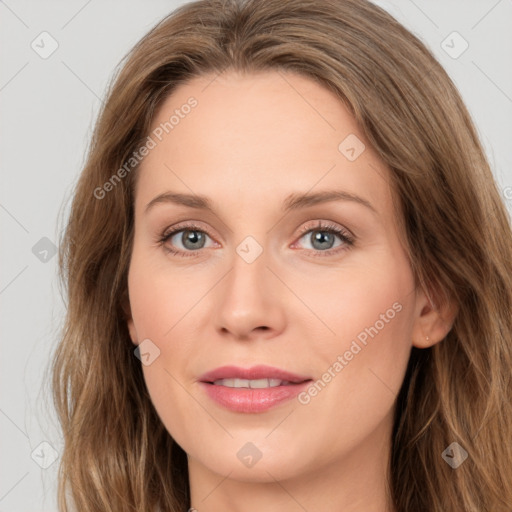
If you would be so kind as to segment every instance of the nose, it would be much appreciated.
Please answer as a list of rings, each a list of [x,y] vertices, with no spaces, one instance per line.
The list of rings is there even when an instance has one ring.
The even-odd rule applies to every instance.
[[[283,331],[285,324],[285,300],[283,286],[272,271],[267,267],[268,261],[264,250],[261,255],[250,263],[235,253],[232,267],[217,290],[215,318],[216,327],[222,336],[242,340],[248,340],[256,338],[270,339]]]

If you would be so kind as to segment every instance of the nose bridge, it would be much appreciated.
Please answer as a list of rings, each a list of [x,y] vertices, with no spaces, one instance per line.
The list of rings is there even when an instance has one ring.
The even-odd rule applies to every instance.
[[[227,290],[225,292],[227,300],[234,300],[236,305],[240,310],[244,307],[248,308],[262,302],[265,287],[268,283],[267,274],[268,255],[264,251],[262,246],[258,244],[259,248],[255,246],[254,242],[244,240],[236,248],[232,261],[232,269],[228,276],[226,286]]]
[[[228,331],[237,336],[247,336],[254,329],[264,327],[273,330],[278,330],[282,329],[283,313],[282,308],[274,286],[272,273],[267,269],[270,254],[252,237],[246,237],[236,248],[232,260],[231,270],[226,277],[222,286],[221,295],[218,299],[217,306],[217,328]]]

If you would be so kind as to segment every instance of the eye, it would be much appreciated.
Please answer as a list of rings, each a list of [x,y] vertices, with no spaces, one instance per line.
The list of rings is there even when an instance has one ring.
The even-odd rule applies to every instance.
[[[196,252],[207,247],[206,244],[207,239],[211,239],[208,233],[203,229],[193,224],[189,224],[176,227],[172,230],[166,232],[159,238],[158,242],[170,253],[185,257],[190,256],[195,256],[194,252]]]
[[[305,239],[306,245],[306,249],[313,251],[313,255],[326,256],[345,250],[354,244],[355,237],[347,230],[330,223],[322,223],[321,221],[315,226],[306,225],[301,231],[301,236],[299,240]]]

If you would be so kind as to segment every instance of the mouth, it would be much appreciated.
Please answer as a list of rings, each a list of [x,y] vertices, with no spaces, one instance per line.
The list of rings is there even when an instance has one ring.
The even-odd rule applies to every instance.
[[[311,377],[297,374],[275,367],[264,365],[260,365],[249,368],[245,368],[231,365],[232,366],[223,366],[205,373],[198,380],[202,382],[230,387],[249,387],[253,389],[258,389],[283,385],[299,384],[311,379]]]
[[[260,413],[265,411],[293,398],[312,382],[312,378],[295,374],[276,368],[262,365],[247,369],[231,366],[225,366],[204,374],[199,380],[200,385],[208,397],[221,406],[234,412],[245,413]]]
[[[243,389],[262,389],[273,388],[283,386],[290,386],[302,384],[302,383],[311,381],[313,379],[307,379],[297,382],[292,382],[284,380],[272,378],[256,379],[228,378],[223,379],[219,379],[212,382],[210,381],[202,381],[206,384],[209,384],[217,386],[222,386],[230,388]]]

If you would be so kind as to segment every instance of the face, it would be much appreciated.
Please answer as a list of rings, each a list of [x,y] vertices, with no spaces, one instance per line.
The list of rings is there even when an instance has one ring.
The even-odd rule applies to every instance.
[[[323,468],[383,452],[390,435],[394,402],[402,382],[412,344],[426,302],[417,290],[395,220],[388,169],[377,157],[347,109],[332,93],[305,77],[291,73],[267,72],[242,76],[231,71],[220,76],[203,76],[177,88],[161,107],[153,123],[151,148],[140,166],[136,191],[134,246],[129,270],[130,334],[135,345],[142,344],[144,377],[155,408],[170,434],[185,451],[196,468],[244,481],[270,481],[318,473]],[[204,375],[226,365],[239,368],[223,373]],[[243,373],[260,365],[272,367],[261,372]],[[244,377],[250,381],[221,380]]]

